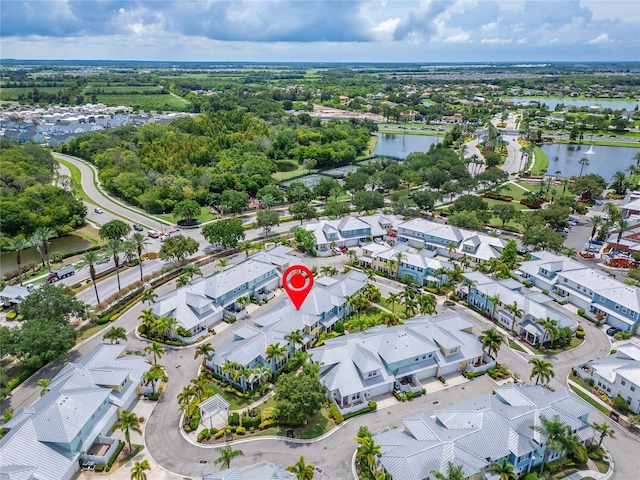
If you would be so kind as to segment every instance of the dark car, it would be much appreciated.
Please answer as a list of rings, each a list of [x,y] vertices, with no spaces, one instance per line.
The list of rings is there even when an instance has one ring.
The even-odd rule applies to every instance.
[[[606,330],[606,334],[610,336],[614,336],[616,333],[621,332],[621,329],[620,329],[616,327],[611,327]]]
[[[133,223],[135,224],[131,225],[133,226],[133,229],[140,232],[144,230],[142,226],[138,224]]]

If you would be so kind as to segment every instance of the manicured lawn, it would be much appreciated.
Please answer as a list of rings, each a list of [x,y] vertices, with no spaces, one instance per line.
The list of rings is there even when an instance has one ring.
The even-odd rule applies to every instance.
[[[519,202],[527,192],[523,187],[516,184],[508,183],[503,186],[498,193],[502,195],[511,196]],[[490,201],[490,199],[485,199],[485,201]]]
[[[79,343],[89,338],[109,325],[108,323],[104,325],[99,325],[84,327],[80,329],[79,334],[75,343]]]
[[[393,312],[397,315],[402,318],[406,318],[406,314],[404,312],[404,305],[400,302],[389,302],[388,299],[383,297],[377,303],[382,306]]]
[[[525,353],[527,352],[518,344],[511,339],[509,337],[508,342],[509,347],[520,352]]]
[[[552,348],[542,350],[532,346],[531,349],[534,352],[539,355],[550,355],[565,352],[574,348],[580,345],[584,342],[584,339],[579,339],[575,337],[571,337],[571,341],[569,346],[565,348],[551,349]]]
[[[240,398],[235,395],[226,392],[215,384],[211,382],[207,382],[205,389],[206,397],[208,398],[216,394],[220,394],[229,404],[229,410],[238,410],[244,408],[253,403],[254,399],[249,398],[247,399]]]
[[[592,391],[593,387],[579,377],[575,376],[570,376],[570,380],[577,384],[581,386],[586,390],[588,391]]]
[[[609,462],[608,462],[604,460],[593,460],[597,467],[599,472],[604,474],[605,472],[606,474],[609,468]]]
[[[301,427],[292,427],[282,426],[265,429],[257,432],[252,435],[259,436],[280,436],[285,437],[288,429],[292,428],[294,431],[295,438],[306,439],[316,438],[323,435],[336,426],[334,421],[328,417],[326,409],[321,408],[321,410],[309,420],[308,425]]]
[[[59,158],[55,158],[55,160],[69,169],[71,174],[71,189],[74,195],[79,199],[88,203],[95,204],[95,203],[84,191],[81,186],[82,175],[81,174],[80,169],[70,162]]]
[[[595,400],[589,395],[574,385],[569,382],[569,386],[573,392],[579,396],[588,403],[600,411],[604,414],[608,416],[610,413],[610,409],[608,409]]]
[[[547,155],[543,150],[538,147],[534,147],[533,151],[535,158],[534,164],[532,170],[532,175],[542,175],[546,173],[548,167],[549,159]]]

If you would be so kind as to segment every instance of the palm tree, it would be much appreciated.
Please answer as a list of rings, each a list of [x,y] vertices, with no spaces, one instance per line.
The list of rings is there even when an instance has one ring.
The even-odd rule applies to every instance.
[[[531,426],[534,430],[542,435],[545,439],[546,448],[545,448],[540,470],[541,475],[547,462],[551,450],[559,451],[560,447],[558,439],[565,434],[565,429],[567,426],[561,421],[559,416],[555,415],[551,420],[542,415],[540,418],[540,425]]]
[[[574,434],[569,426],[565,425],[564,432],[557,438],[557,442],[559,449],[559,451],[563,452],[562,458],[561,469],[564,467],[566,460],[568,454],[576,451],[582,445],[578,436]]]
[[[555,376],[553,369],[553,364],[538,358],[531,358],[528,363],[533,366],[532,367],[530,379],[536,378],[536,386],[540,383],[541,379],[544,383],[548,383],[550,379]]]
[[[543,330],[543,334],[541,340],[540,338],[539,344],[546,343],[547,336],[549,339],[549,341],[553,342],[557,336],[559,332],[557,325],[557,321],[548,317],[544,319],[541,318],[536,321],[536,325],[540,325]]]
[[[185,274],[181,275],[176,279],[176,287],[179,288],[180,288],[188,284],[189,280],[188,276]]]
[[[518,476],[513,465],[509,464],[506,458],[502,458],[500,462],[492,462],[487,469],[487,472],[498,476],[500,480],[518,480]]]
[[[144,325],[148,330],[152,329],[156,321],[156,317],[153,313],[152,308],[143,309],[137,319],[141,321],[141,325]]]
[[[18,269],[19,284],[22,285],[21,257],[21,251],[26,249],[30,247],[31,243],[21,235],[18,235],[10,240],[8,246],[9,250],[16,252],[16,261]]]
[[[439,471],[435,470],[431,471],[431,475],[438,480],[464,480],[467,478],[464,474],[463,467],[461,466],[455,466],[452,462],[448,462],[447,466],[447,470],[445,474]]]
[[[230,468],[230,464],[232,460],[236,457],[244,455],[244,453],[240,450],[233,450],[231,446],[228,445],[220,449],[220,457],[214,460],[214,464],[222,464],[225,469]]]
[[[148,470],[152,470],[148,460],[146,459],[144,460],[135,462],[131,469],[131,473],[130,480],[147,480],[147,475],[145,472]]]
[[[191,418],[191,404],[192,400],[195,395],[193,385],[187,385],[183,387],[182,392],[177,395],[177,399],[179,404],[179,408],[183,413],[187,422],[189,422]]]
[[[624,233],[631,229],[631,223],[625,219],[620,218],[615,222],[614,227],[617,232],[617,241],[616,250],[620,251],[620,247],[619,249],[621,239]]]
[[[376,445],[372,436],[366,436],[362,437],[355,437],[355,440],[360,444],[356,452],[356,461],[358,462],[361,471],[366,470],[373,472],[374,474],[378,471],[377,466],[377,458],[381,453],[380,445]]]
[[[199,402],[202,401],[202,397],[204,393],[205,389],[205,385],[207,382],[205,379],[199,376],[199,377],[191,379],[190,384],[192,390],[195,395],[198,399]]]
[[[297,480],[312,480],[314,476],[314,471],[315,467],[312,465],[307,465],[305,462],[304,456],[300,456],[299,460],[295,465],[286,467],[286,471],[293,473],[296,477]]]
[[[172,317],[162,317],[158,319],[155,326],[156,330],[161,337],[170,337],[174,334],[178,324],[176,319]]]
[[[119,291],[121,289],[119,273],[120,259],[120,255],[124,250],[124,244],[122,240],[117,239],[113,239],[108,241],[106,248],[107,255],[113,258],[116,269],[118,288]]]
[[[152,384],[153,389],[153,393],[156,393],[156,383],[157,381],[165,378],[165,374],[160,365],[154,364],[148,371],[143,374],[142,378],[146,381]]]
[[[132,412],[122,411],[119,417],[119,421],[114,425],[114,429],[123,431],[126,440],[128,444],[130,453],[133,452],[130,437],[130,432],[132,431],[142,435],[142,432],[140,426],[140,418],[136,414]]]
[[[400,293],[390,293],[388,296],[387,301],[387,305],[388,305],[390,301],[391,305],[391,309],[392,313],[395,313],[395,304],[399,302],[401,295]]]
[[[145,347],[145,352],[151,354],[152,352],[154,360],[153,363],[157,365],[157,359],[162,357],[164,355],[165,351],[163,346],[159,343],[154,341],[151,345]]]
[[[561,254],[566,256],[570,258],[574,258],[577,256],[577,252],[575,248],[571,247],[566,247],[560,251]]]
[[[139,263],[140,275],[140,280],[143,281],[143,270],[142,265],[143,261],[142,256],[143,249],[145,249],[149,242],[147,238],[143,234],[139,232],[134,232],[129,240],[130,244],[134,249],[136,251]]]
[[[194,359],[197,359],[199,356],[203,356],[202,366],[204,367],[207,360],[211,360],[212,354],[215,350],[210,343],[206,343],[199,345],[195,348],[194,353]]]
[[[41,378],[36,381],[36,385],[41,387],[42,389],[40,393],[41,398],[42,397],[46,394],[51,383],[52,382],[48,379],[44,378]]]
[[[329,276],[333,276],[337,274],[338,274],[338,270],[334,267],[330,266],[323,266],[320,268],[320,272],[324,275]]]
[[[287,335],[285,335],[285,339],[289,341],[291,345],[293,350],[295,350],[295,346],[298,344],[303,346],[304,340],[303,336],[300,330],[296,330]]]
[[[496,295],[488,296],[487,299],[492,305],[492,309],[491,314],[492,318],[495,315],[497,307],[500,302],[500,298],[499,294],[494,294]]]
[[[426,314],[432,314],[436,313],[437,297],[429,292],[428,294],[423,294],[418,297],[417,301],[420,307],[421,313]]]
[[[45,266],[45,258],[42,238],[39,235],[37,231],[30,237],[30,243],[35,247],[39,254],[41,258],[43,269]]]
[[[224,267],[228,265],[229,264],[229,260],[227,259],[221,259],[217,262],[217,266],[222,267]]]
[[[142,302],[150,305],[155,302],[158,296],[157,295],[152,288],[148,288],[150,289],[145,290],[142,295]]]
[[[582,177],[584,167],[589,165],[589,159],[586,157],[584,157],[580,159],[578,163],[581,165],[580,173],[579,177]]]
[[[497,360],[497,355],[499,350],[501,346],[504,341],[503,337],[493,328],[483,331],[482,334],[477,338],[480,340],[483,350],[486,350],[487,354],[488,354]]]
[[[414,298],[409,298],[404,301],[405,307],[405,314],[407,318],[413,317],[416,313],[417,308],[418,304]]]
[[[55,232],[51,228],[45,227],[39,227],[35,232],[35,233],[41,241],[43,252],[44,258],[45,256],[47,266],[50,271],[49,252],[49,240],[54,236]]]
[[[273,361],[273,371],[275,372],[277,369],[277,364],[279,360],[287,359],[287,346],[281,346],[279,342],[278,343],[272,344],[267,347],[266,350],[265,361]]]
[[[127,336],[126,331],[123,327],[113,327],[103,335],[103,339],[109,339],[113,345],[113,342],[119,343],[120,339],[126,340]]]
[[[199,267],[193,264],[188,264],[183,267],[183,274],[188,275],[190,280],[192,280],[194,275],[202,275],[202,273]]]
[[[80,269],[89,266],[90,279],[91,278],[96,296],[97,303],[100,303],[98,291],[96,281],[96,273],[95,266],[103,257],[96,251],[87,251],[81,258],[78,267]]]
[[[516,318],[522,318],[524,314],[524,310],[520,308],[519,307],[517,301],[514,301],[513,304],[507,305],[506,305],[505,309],[511,313],[513,318],[512,321],[511,330],[515,330],[515,324]]]
[[[605,422],[600,424],[596,423],[591,424],[591,427],[600,434],[599,442],[598,443],[598,447],[601,447],[603,442],[604,438],[608,436],[615,439],[615,431]]]
[[[589,243],[591,244],[599,228],[603,225],[605,221],[603,217],[599,215],[598,215],[588,218],[585,224],[592,228],[591,233],[590,239]]]
[[[236,362],[227,360],[223,363],[222,367],[222,371],[223,375],[227,375],[232,378],[234,378],[234,372],[239,369],[240,365]]]

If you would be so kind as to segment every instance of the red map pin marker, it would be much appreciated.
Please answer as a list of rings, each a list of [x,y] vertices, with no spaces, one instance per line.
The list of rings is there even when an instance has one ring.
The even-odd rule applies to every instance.
[[[314,282],[312,273],[306,266],[300,265],[295,265],[290,267],[284,272],[282,280],[283,286],[289,296],[295,307],[299,310],[311,290]]]

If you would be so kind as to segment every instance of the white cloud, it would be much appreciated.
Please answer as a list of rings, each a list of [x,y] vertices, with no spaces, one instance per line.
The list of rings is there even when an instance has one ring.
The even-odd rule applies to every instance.
[[[494,38],[483,38],[480,43],[487,44],[508,44],[512,43],[512,39]]]
[[[458,34],[454,35],[448,37],[443,40],[444,43],[465,43],[469,42],[470,38],[470,36],[466,33],[463,32]]]
[[[524,37],[519,39],[518,39],[517,43],[520,44],[525,44],[529,43],[526,37]]]
[[[613,40],[610,39],[608,34],[604,33],[586,42],[588,44],[598,44],[613,43]]]
[[[497,28],[498,24],[497,22],[492,22],[487,24],[486,24],[481,27],[481,30],[486,32],[495,30]]]
[[[397,17],[396,18],[392,18],[381,22],[373,27],[372,31],[379,35],[384,37],[384,39],[391,39],[394,32],[398,24],[402,20]]]

